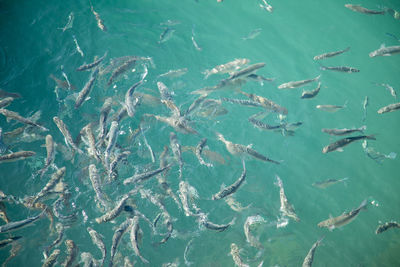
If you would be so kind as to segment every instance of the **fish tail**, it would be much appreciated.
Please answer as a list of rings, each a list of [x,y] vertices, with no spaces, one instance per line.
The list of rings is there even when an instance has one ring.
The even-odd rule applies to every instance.
[[[364,199],[358,208],[359,209],[366,209],[367,203],[368,205],[368,199]]]
[[[366,136],[366,139],[375,140],[376,140],[375,135],[376,134],[374,134]]]
[[[344,48],[344,52],[346,52],[350,50],[350,46],[345,49]]]

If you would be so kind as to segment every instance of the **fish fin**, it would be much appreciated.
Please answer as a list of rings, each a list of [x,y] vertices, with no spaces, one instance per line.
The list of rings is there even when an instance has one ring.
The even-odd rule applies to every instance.
[[[376,140],[375,135],[376,134],[372,134],[372,135],[367,136],[366,139],[375,140]]]
[[[383,43],[381,44],[379,49],[385,48],[385,44]]]
[[[397,155],[395,152],[393,152],[389,153],[387,156],[386,154],[386,158],[393,159],[395,159]]]

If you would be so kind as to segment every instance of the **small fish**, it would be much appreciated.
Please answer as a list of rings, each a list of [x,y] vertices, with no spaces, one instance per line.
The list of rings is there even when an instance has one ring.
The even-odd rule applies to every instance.
[[[114,157],[113,161],[110,164],[108,176],[110,181],[116,180],[118,176],[118,172],[116,168],[118,163],[127,158],[131,153],[130,151],[124,151],[115,156]]]
[[[193,29],[192,30],[192,34],[191,38],[193,46],[199,51],[202,51],[202,49],[197,43],[194,37],[195,37]]]
[[[259,28],[252,30],[246,37],[242,37],[242,40],[246,40],[253,39],[258,36],[261,33],[262,29],[260,28]]]
[[[355,128],[349,129],[346,128],[342,129],[329,129],[323,128],[321,131],[330,135],[339,136],[351,134],[355,132],[359,132],[363,133],[365,131],[367,127],[365,125],[359,128]]]
[[[174,156],[177,161],[179,165],[179,178],[182,179],[183,168],[183,164],[182,155],[181,146],[179,142],[175,133],[171,131],[170,136],[170,141],[171,151],[173,152]]]
[[[316,249],[320,244],[324,238],[323,236],[322,238],[321,238],[313,244],[313,245],[306,256],[303,262],[302,267],[311,267],[313,262],[314,256]]]
[[[260,75],[253,73],[245,77],[248,79],[249,79],[259,82],[262,87],[264,83],[264,81],[268,81],[270,82],[275,80],[275,78],[267,78],[261,75]]]
[[[368,96],[365,96],[363,103],[363,116],[362,121],[365,122],[367,114],[367,107],[369,103],[369,101]]]
[[[68,146],[69,145],[76,151],[81,154],[83,154],[83,151],[79,149],[73,140],[72,136],[65,123],[60,119],[56,116],[52,118],[54,122],[64,137],[66,145]]]
[[[259,4],[260,8],[264,9],[269,12],[272,13],[273,11],[273,7],[269,4],[265,1],[267,0],[262,0],[263,4]]]
[[[376,50],[369,53],[369,57],[384,56],[390,56],[393,54],[395,54],[400,53],[400,46],[395,46],[385,47],[385,46],[383,43],[380,48]]]
[[[107,30],[106,26],[105,26],[103,21],[100,16],[94,9],[92,4],[90,2],[91,8],[91,10],[95,17],[97,22],[97,26],[104,32],[108,31]]]
[[[297,81],[293,81],[285,83],[282,84],[278,86],[278,89],[290,89],[299,87],[312,82],[317,81],[318,81],[321,76],[322,75],[320,75],[315,78],[306,80]]]
[[[339,140],[324,147],[322,150],[323,153],[329,153],[327,152],[337,151],[341,152],[343,151],[343,147],[346,146],[355,141],[367,139],[373,140],[377,140],[376,139],[373,135],[367,136],[363,135],[361,136],[347,137]]]
[[[390,221],[392,222],[387,222],[378,226],[375,232],[377,234],[379,234],[391,228],[400,228],[400,224],[394,221]]]
[[[167,72],[159,75],[158,77],[162,77],[173,78],[179,77],[187,73],[188,69],[186,68],[181,68],[183,69],[170,70]]]
[[[309,99],[315,97],[319,92],[321,87],[321,83],[319,82],[317,86],[314,90],[308,91],[303,91],[302,95],[301,96],[302,99]]]
[[[109,262],[109,267],[111,267],[115,264],[114,263],[113,261],[116,253],[116,251],[123,235],[132,224],[133,223],[133,219],[128,217],[125,221],[120,224],[114,233],[112,239],[112,244],[110,252],[111,256],[111,258]]]
[[[335,67],[323,66],[321,65],[320,69],[323,70],[331,70],[341,72],[352,73],[356,72],[360,72],[361,71],[355,68],[344,66],[333,66]]]
[[[104,59],[107,56],[108,52],[107,50],[104,55],[100,58],[91,63],[82,65],[75,70],[78,71],[84,71],[89,70],[99,65]]]
[[[250,265],[243,263],[243,262],[240,256],[240,252],[238,247],[235,243],[231,243],[230,249],[231,247],[230,253],[232,256],[233,260],[235,264],[235,266],[242,267],[250,267]]]
[[[231,185],[227,187],[226,187],[217,193],[212,196],[212,200],[216,200],[221,199],[230,195],[236,192],[245,180],[246,176],[245,160],[242,160],[243,167],[243,171],[240,177]]]
[[[55,228],[58,235],[54,241],[49,245],[44,248],[44,250],[43,254],[45,258],[47,258],[49,257],[49,253],[52,249],[60,244],[64,236],[64,227],[62,223],[57,223]]]
[[[0,241],[0,248],[2,248],[10,244],[11,244],[17,240],[23,237],[21,236],[14,236],[16,237],[11,237],[1,240]]]
[[[69,267],[73,266],[73,264],[79,252],[79,250],[73,240],[66,240],[65,242],[67,249],[67,256],[62,265],[64,267]]]
[[[295,212],[294,208],[289,202],[285,194],[283,185],[282,181],[278,175],[276,175],[276,179],[277,179],[276,185],[280,188],[280,204],[281,202],[280,210],[283,216],[285,216],[293,219],[297,222],[301,221]]]
[[[225,98],[221,98],[221,100],[227,102],[235,104],[243,105],[244,106],[261,107],[263,106],[258,102],[250,100],[244,99],[239,99]]]
[[[175,29],[168,27],[167,28],[166,27],[162,33],[161,33],[158,43],[160,44],[165,42],[169,40],[173,35],[175,31]]]
[[[16,93],[8,92],[2,89],[0,89],[0,98],[10,97],[15,98],[21,98],[22,96],[18,93]]]
[[[99,127],[99,133],[97,139],[98,137],[98,144],[102,144],[104,140],[105,135],[106,137],[107,129],[106,124],[108,116],[111,110],[112,99],[113,98],[109,97],[104,102],[100,112]]]
[[[42,266],[43,267],[50,267],[55,266],[53,265],[57,263],[56,262],[61,251],[59,249],[55,249],[50,255],[48,258],[46,258]]]
[[[190,208],[189,203],[189,199],[193,200],[193,198],[197,198],[198,196],[196,191],[193,187],[189,185],[189,183],[184,181],[180,181],[179,186],[179,197],[181,201],[185,216],[199,216],[196,211],[196,214],[191,211]]]
[[[285,107],[283,107],[270,100],[265,97],[260,96],[253,94],[249,94],[245,92],[241,91],[239,91],[243,94],[248,97],[252,100],[261,104],[261,106],[270,111],[278,113],[285,115],[289,112],[288,111]]]
[[[252,65],[251,65],[240,70],[232,73],[231,76],[227,79],[228,81],[231,80],[237,79],[241,77],[250,75],[254,73],[257,70],[265,66],[265,63],[257,63]]]
[[[44,197],[50,193],[56,186],[56,185],[60,183],[61,179],[65,176],[66,168],[67,167],[63,167],[61,168],[60,168],[53,174],[48,182],[43,188],[32,200],[30,204],[32,205],[34,204],[40,199]]]
[[[189,127],[188,122],[186,118],[181,116],[180,117],[174,116],[170,117],[166,117],[155,115],[150,115],[152,116],[158,120],[167,124],[174,128],[177,131],[186,134],[198,134],[198,132],[190,126]]]
[[[108,202],[109,197],[103,192],[100,182],[100,177],[97,170],[96,166],[94,164],[90,164],[89,167],[89,177],[92,184],[92,186],[96,194],[96,197],[103,207],[103,208],[107,210],[109,206],[109,200]]]
[[[387,155],[379,152],[374,149],[375,148],[368,147],[367,140],[364,140],[362,144],[363,149],[365,153],[367,156],[375,161],[380,164],[386,159],[390,159],[394,160],[397,156],[398,155],[394,152],[392,152]]]
[[[61,80],[56,77],[52,74],[50,74],[49,77],[50,78],[55,81],[56,84],[58,88],[61,88],[65,90],[76,90],[77,88],[65,80]]]
[[[37,154],[33,151],[17,151],[19,152],[9,153],[11,154],[0,155],[0,163],[17,161],[18,160],[22,160],[28,157],[30,157],[35,155]]]
[[[228,228],[235,223],[236,217],[232,219],[232,221],[226,224],[221,224],[223,225],[212,223],[214,222],[209,221],[206,214],[202,213],[200,213],[199,216],[199,223],[208,229],[217,231],[221,232],[226,230]]]
[[[43,212],[35,216],[27,218],[23,220],[10,222],[6,224],[0,226],[0,233],[4,233],[16,230],[31,224],[36,221],[43,216],[44,212],[43,210]]]
[[[104,159],[107,170],[109,170],[109,164],[110,166],[109,159],[111,154],[116,144],[117,139],[119,130],[119,124],[118,122],[114,120],[111,124],[108,136],[108,141],[107,146],[104,153]]]
[[[327,58],[336,56],[341,54],[350,50],[350,47],[347,47],[346,49],[338,51],[332,52],[324,53],[320,55],[314,56],[313,60],[319,60]]]
[[[345,7],[353,11],[360,13],[372,15],[381,14],[381,15],[385,14],[385,12],[384,10],[380,11],[378,11],[367,9],[361,6],[362,5],[345,4]]]
[[[28,125],[34,126],[39,128],[43,131],[49,131],[48,129],[38,124],[34,121],[30,119],[22,117],[16,112],[1,108],[0,110],[0,114],[4,115],[7,119],[12,119]]]
[[[64,32],[68,29],[72,28],[74,20],[74,14],[75,13],[71,12],[68,17],[68,20],[66,24],[63,28],[57,28],[63,31]]]
[[[344,105],[316,105],[316,108],[321,110],[333,113],[333,112],[337,112],[337,111],[347,107],[345,103]]]
[[[7,98],[0,99],[0,108],[4,108],[10,105],[14,99],[15,98],[9,97],[5,97]]]
[[[392,112],[397,110],[400,109],[400,102],[398,103],[396,103],[385,106],[381,108],[376,112],[379,114],[384,114],[382,113]]]
[[[337,217],[331,218],[328,219],[319,223],[318,222],[318,227],[325,227],[330,229],[331,230],[346,225],[352,221],[357,217],[361,210],[365,208],[367,204],[367,200],[365,199],[360,205],[358,208],[356,208],[349,212],[343,214]]]
[[[116,206],[111,210],[106,213],[100,217],[99,217],[94,220],[98,223],[108,222],[113,220],[121,214],[121,213],[124,209],[126,203],[129,197],[128,193],[121,198]]]
[[[88,146],[87,150],[89,155],[95,159],[99,162],[100,160],[99,156],[99,152],[97,151],[95,137],[92,130],[92,124],[90,123],[83,128],[82,129],[83,135],[86,136],[86,140]]]
[[[91,237],[93,243],[100,249],[102,256],[101,262],[101,266],[104,266],[104,262],[106,257],[106,247],[104,243],[103,238],[100,234],[90,227],[87,227],[87,230],[89,234]]]
[[[143,263],[149,264],[149,261],[142,256],[139,250],[138,244],[140,237],[143,233],[139,226],[139,216],[134,216],[132,220],[132,224],[131,228],[130,237],[131,244],[136,255],[140,258]]]
[[[208,167],[212,167],[213,165],[210,163],[206,163],[202,157],[201,155],[204,147],[206,144],[207,140],[206,138],[202,138],[199,143],[196,147],[195,152],[195,154],[201,165],[204,165]]]
[[[246,237],[246,241],[250,244],[250,246],[258,248],[263,248],[262,244],[259,242],[257,238],[250,233],[251,229],[251,226],[255,224],[265,223],[266,222],[264,218],[259,215],[253,215],[255,216],[251,216],[247,217],[243,227],[244,228],[244,232]]]
[[[55,143],[51,135],[47,135],[45,139],[45,145],[47,154],[44,167],[40,170],[39,171],[41,179],[43,176],[51,165],[52,165],[55,159]]]
[[[97,67],[91,74],[89,81],[85,84],[83,88],[79,93],[76,99],[75,104],[75,109],[79,108],[83,103],[86,99],[90,93],[94,85],[94,83],[96,79],[99,72],[99,68]]]
[[[130,87],[127,91],[125,95],[125,105],[128,116],[132,118],[134,115],[136,110],[135,106],[136,106],[133,99],[133,94],[136,88],[142,84],[143,80],[141,80]],[[138,102],[139,101],[136,101],[136,105]],[[136,99],[138,99],[137,97]]]
[[[328,187],[337,183],[343,182],[349,179],[346,176],[345,178],[339,179],[328,179],[324,181],[319,181],[312,184],[312,186],[324,189]]]
[[[172,165],[167,165],[167,166],[153,170],[138,174],[136,174],[133,176],[129,178],[126,178],[123,183],[125,185],[135,183],[139,183],[143,182],[160,173],[169,168]]]
[[[188,258],[189,251],[192,245],[193,241],[193,239],[191,239],[187,244],[185,248],[183,258],[184,256],[185,265],[188,266],[192,265],[193,263],[194,262],[190,262],[187,258]]]
[[[391,94],[394,98],[397,98],[397,96],[396,92],[393,87],[388,84],[384,83],[380,84],[378,84],[376,85],[380,85],[386,88]]]
[[[237,212],[242,212],[243,210],[248,209],[251,205],[250,203],[248,206],[244,207],[238,202],[235,199],[233,195],[231,195],[224,198],[225,202],[229,205],[231,209]]]
[[[84,54],[80,47],[76,38],[75,35],[72,35],[76,48],[77,52],[83,57],[84,57]]]
[[[129,58],[116,68],[112,73],[107,83],[108,86],[112,84],[115,79],[123,73],[127,71],[128,69],[133,67],[136,63],[138,59],[137,57],[129,57]]]
[[[251,61],[250,60],[243,58],[239,59],[236,59],[228,63],[219,65],[210,70],[206,70],[203,72],[201,73],[205,75],[204,79],[207,79],[210,75],[217,74],[221,74],[234,72],[242,66],[247,64]]]

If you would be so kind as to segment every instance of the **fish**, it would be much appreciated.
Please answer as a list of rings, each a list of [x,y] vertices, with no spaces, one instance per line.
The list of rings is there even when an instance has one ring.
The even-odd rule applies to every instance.
[[[92,124],[90,123],[83,128],[82,129],[83,133],[86,137],[88,148],[87,147],[88,154],[99,162],[100,161],[99,154],[96,147],[96,142],[95,137],[92,130]]]
[[[65,176],[66,168],[67,167],[63,167],[61,168],[60,168],[53,174],[48,182],[42,189],[32,200],[30,204],[31,205],[35,204],[38,200],[44,197],[50,193],[60,182],[63,178]]]
[[[76,151],[81,154],[83,154],[83,151],[79,149],[73,140],[72,136],[65,123],[60,119],[56,116],[52,118],[54,122],[64,137],[66,145],[68,146],[69,145]]]
[[[282,114],[284,115],[288,114],[288,110],[285,108],[268,99],[264,97],[253,94],[249,94],[245,92],[241,91],[242,95],[243,94],[252,100],[261,104],[261,106],[270,111]]]
[[[90,1],[91,9],[91,10],[94,15],[96,19],[97,25],[103,32],[106,32],[107,31],[107,27],[105,26],[103,21],[100,16],[94,9],[92,4]]]
[[[318,181],[312,184],[312,186],[324,189],[330,186],[340,182],[343,182],[349,179],[346,176],[345,178],[339,179],[329,179],[322,181]]]
[[[248,209],[251,205],[250,203],[248,206],[244,207],[238,202],[235,199],[233,195],[230,195],[225,198],[224,197],[225,202],[229,205],[231,209],[237,212],[241,212],[246,209]]]
[[[189,202],[189,198],[193,199],[195,196],[196,198],[198,197],[197,193],[193,187],[189,185],[189,183],[182,180],[179,184],[179,197],[181,201],[185,216],[199,216],[199,215],[196,210],[196,213],[193,213],[190,209]]]
[[[385,46],[383,43],[380,48],[369,53],[369,57],[384,56],[390,56],[394,54],[400,53],[400,46],[393,46],[385,47]]]
[[[17,93],[8,92],[2,89],[0,89],[0,98],[11,97],[15,99],[16,98],[20,98],[22,97],[21,94]]]
[[[93,243],[100,249],[102,256],[101,261],[101,265],[99,266],[104,266],[104,262],[106,257],[106,253],[107,253],[106,247],[104,243],[103,238],[100,234],[90,227],[87,227],[87,230],[89,234],[91,237]]]
[[[297,81],[293,81],[285,83],[282,84],[278,86],[278,89],[290,89],[300,87],[304,85],[315,81],[319,81],[319,80],[321,76],[322,75],[318,75],[318,76],[312,79]]]
[[[388,159],[395,159],[397,155],[395,152],[392,152],[387,155],[379,152],[374,149],[375,148],[368,147],[367,140],[364,140],[362,144],[363,149],[366,155],[370,158],[377,162],[377,163],[382,164],[383,160]]]
[[[79,108],[83,103],[86,99],[90,93],[94,85],[94,83],[96,79],[99,72],[99,68],[97,67],[91,74],[89,81],[85,84],[83,88],[79,93],[76,99],[75,104],[75,109]]]
[[[68,29],[72,28],[74,20],[74,14],[72,11],[68,16],[68,20],[66,24],[63,28],[57,28],[63,31],[64,32]]]
[[[159,75],[158,77],[162,77],[173,78],[179,77],[187,73],[188,69],[186,68],[181,68],[183,69],[170,70],[167,72]]]
[[[189,126],[186,118],[182,116],[178,117],[174,116],[170,117],[166,117],[155,115],[150,115],[150,114],[146,116],[152,116],[158,120],[167,124],[174,128],[177,131],[186,134],[198,134],[198,132],[190,126]]]
[[[324,238],[325,237],[321,237],[318,241],[315,242],[309,251],[305,258],[303,262],[302,267],[311,267],[313,262],[314,256],[316,249],[321,243]]]
[[[128,217],[125,221],[120,224],[114,233],[112,239],[112,244],[110,252],[111,256],[109,263],[109,267],[112,267],[114,264],[113,260],[116,253],[116,251],[123,235],[131,226],[133,222],[133,219]]]
[[[325,227],[330,229],[331,230],[341,227],[348,224],[356,218],[362,209],[366,208],[367,203],[367,199],[365,199],[360,205],[360,206],[354,209],[349,212],[345,212],[341,215],[336,217],[330,218],[319,223],[318,222],[318,227]]]
[[[243,76],[247,76],[252,74],[257,70],[265,66],[267,64],[263,63],[258,63],[251,65],[242,69],[232,73],[230,77],[226,80],[229,80],[227,81],[237,79]]]
[[[104,59],[107,56],[108,52],[107,50],[104,55],[98,59],[91,63],[82,65],[75,70],[78,71],[84,71],[89,70],[93,68],[98,66]]]
[[[216,200],[221,199],[235,193],[239,188],[245,180],[246,176],[245,160],[242,160],[243,167],[243,171],[241,175],[233,184],[229,186],[224,188],[217,193],[212,196],[212,200]]]
[[[250,246],[257,248],[263,248],[262,244],[259,242],[257,238],[253,236],[250,232],[251,230],[251,226],[255,224],[265,223],[266,222],[264,218],[262,216],[258,215],[253,215],[255,216],[251,216],[247,217],[243,227],[244,228],[244,232],[246,237],[246,241],[250,244]]]
[[[134,116],[136,109],[136,105],[134,104],[133,95],[134,92],[136,88],[142,84],[143,80],[141,80],[130,87],[127,91],[125,95],[125,105],[128,116],[132,118]],[[136,99],[136,103],[137,105],[137,101]],[[135,98],[138,99],[140,98]]]
[[[243,263],[243,262],[240,256],[240,252],[238,247],[235,243],[231,243],[230,249],[231,247],[230,253],[232,256],[233,260],[235,264],[235,266],[242,267],[250,267],[250,265]]]
[[[301,221],[295,212],[294,208],[289,202],[285,194],[283,185],[282,181],[278,175],[276,175],[276,180],[277,180],[275,184],[280,188],[280,201],[281,205],[280,206],[280,210],[283,216],[288,217],[293,219],[297,222]]]
[[[123,160],[127,158],[131,153],[130,151],[124,151],[115,156],[114,155],[114,159],[110,164],[108,176],[110,180],[110,181],[115,180],[117,179],[118,175],[118,171],[116,168],[118,163]]]
[[[262,0],[263,4],[259,4],[260,8],[264,9],[269,12],[272,13],[273,11],[273,7],[269,4],[265,1],[267,0]]]
[[[341,129],[331,129],[323,128],[321,131],[330,135],[339,136],[351,134],[355,132],[359,132],[363,133],[366,129],[367,128],[366,125],[365,125],[358,128],[354,128],[348,129],[347,128]]]
[[[0,241],[0,248],[2,248],[10,244],[11,244],[17,240],[19,240],[19,239],[23,237],[21,236],[14,236],[16,237],[11,237],[1,240]]]
[[[112,84],[115,79],[123,73],[127,71],[128,69],[133,67],[136,63],[138,59],[137,57],[130,57],[115,69],[112,73],[107,83],[108,86]]]
[[[89,177],[96,195],[97,200],[100,202],[103,207],[103,208],[107,210],[109,206],[109,198],[103,191],[100,182],[100,177],[99,175],[96,167],[95,164],[90,164],[89,167]]]
[[[181,146],[179,142],[175,133],[174,132],[170,132],[170,142],[171,150],[173,153],[173,154],[179,165],[179,178],[182,179],[183,169],[183,164],[182,155]]]
[[[188,258],[189,251],[192,245],[193,241],[193,239],[191,239],[187,244],[185,248],[183,258],[184,256],[185,265],[188,266],[192,265],[193,263],[194,262],[190,262],[187,258]]]
[[[341,72],[352,73],[356,72],[360,72],[360,70],[352,67],[344,66],[332,66],[334,67],[327,66],[323,66],[321,65],[320,69],[323,70],[331,70]]]
[[[167,166],[153,170],[138,174],[133,175],[132,177],[126,178],[123,182],[124,185],[131,184],[139,183],[143,182],[160,173],[167,169],[171,166],[171,164],[167,165]]]
[[[0,164],[6,162],[11,162],[24,159],[35,155],[37,154],[33,151],[17,151],[19,152],[9,153],[11,154],[0,155]]]
[[[375,232],[377,234],[379,234],[391,228],[400,228],[400,224],[394,221],[390,221],[392,222],[387,222],[378,226]]]
[[[95,221],[100,224],[100,223],[112,221],[113,220],[120,215],[122,211],[123,211],[127,201],[129,198],[129,196],[130,195],[126,194],[120,199],[115,207],[100,217],[96,218]]]
[[[199,51],[202,51],[202,49],[197,43],[194,37],[194,34],[192,29],[192,34],[191,38],[193,46]]]
[[[333,113],[333,112],[337,112],[337,111],[347,107],[345,102],[345,104],[343,105],[316,105],[316,108],[321,110]]]
[[[207,94],[205,94],[200,96],[189,106],[189,107],[186,111],[184,115],[185,117],[190,115],[193,111],[197,110],[203,103],[205,100],[207,96]]]
[[[252,30],[246,37],[242,37],[242,40],[246,40],[253,39],[258,36],[261,33],[262,29],[260,28],[259,28]]]
[[[47,155],[45,160],[45,164],[43,168],[37,172],[41,174],[40,175],[41,179],[51,165],[54,163],[55,157],[55,143],[51,135],[49,134],[47,134],[45,140],[45,144]]]
[[[168,41],[173,35],[176,30],[172,28],[168,27],[167,26],[161,34],[159,38],[159,39],[158,43],[160,44]]]
[[[233,72],[237,70],[242,66],[247,64],[251,61],[250,60],[243,58],[239,58],[241,59],[236,59],[230,62],[224,64],[218,65],[213,68],[209,70],[205,70],[205,71],[201,73],[205,75],[204,79],[206,79],[210,76],[216,74],[220,74],[229,73]]]
[[[374,15],[378,14],[382,15],[385,14],[385,10],[379,11],[378,11],[367,9],[361,6],[362,5],[345,4],[345,7],[351,10],[356,12],[370,15]]]
[[[0,108],[4,108],[10,105],[14,99],[13,97],[5,97],[7,98],[0,99]]]
[[[268,130],[281,131],[284,136],[287,132],[288,133],[292,134],[294,130],[295,129],[303,124],[301,123],[303,122],[292,123],[282,122],[278,125],[270,125],[263,122],[254,118],[255,117],[249,117],[248,120],[251,123],[256,127],[261,129],[264,130]]]
[[[55,228],[58,235],[56,239],[49,245],[44,248],[43,254],[45,258],[47,258],[49,257],[49,253],[52,249],[60,244],[64,236],[64,227],[62,223],[57,223]]]
[[[39,214],[35,216],[29,217],[25,219],[18,221],[10,222],[0,226],[0,233],[5,233],[10,232],[15,230],[20,229],[31,224],[39,219],[43,216],[44,212],[44,211]]]
[[[202,157],[201,155],[204,147],[206,144],[207,140],[208,139],[205,138],[201,139],[195,149],[195,154],[201,165],[204,165],[208,167],[212,167],[213,165],[210,163],[206,163]]]
[[[160,93],[161,99],[161,101],[165,101],[170,100],[171,102],[172,98],[172,94],[166,85],[162,82],[157,82],[157,87]]]
[[[302,95],[301,96],[302,99],[309,99],[315,97],[319,92],[321,87],[321,83],[319,82],[316,88],[310,91],[303,91]]]
[[[74,241],[72,240],[66,240],[65,242],[67,249],[67,256],[62,265],[64,267],[69,267],[73,266],[73,264],[79,252],[79,250]]]
[[[343,50],[331,52],[325,53],[315,56],[314,56],[313,60],[319,60],[327,58],[336,56],[346,52],[350,50],[350,47],[348,47],[344,49]]]
[[[389,89],[389,91],[394,98],[397,98],[397,96],[396,92],[393,87],[388,84],[384,83],[379,85],[384,86],[388,91]]]
[[[61,251],[58,249],[57,249],[53,250],[53,251],[48,258],[46,258],[42,266],[43,267],[51,267],[55,265],[53,264],[56,264],[58,257]]]
[[[243,105],[244,106],[261,107],[262,107],[262,104],[258,102],[250,100],[244,99],[235,99],[222,97],[221,100],[227,102],[235,104]]]
[[[369,100],[368,96],[365,96],[363,103],[363,116],[362,121],[365,122],[367,114],[367,107],[369,103]]]
[[[110,97],[106,99],[103,104],[100,112],[99,127],[99,133],[97,137],[98,141],[98,144],[96,145],[101,145],[103,142],[107,132],[106,124],[108,116],[111,110],[112,100],[112,98]]]
[[[48,129],[32,120],[27,118],[25,118],[20,115],[16,112],[1,108],[0,110],[0,114],[4,115],[7,119],[7,120],[12,119],[31,126],[37,127],[43,131],[49,131]]]
[[[276,79],[274,78],[267,78],[261,75],[260,75],[253,73],[248,75],[247,74],[246,79],[249,79],[259,82],[262,87],[264,83],[264,81],[268,81],[270,82]]]
[[[50,78],[55,81],[58,88],[61,88],[65,90],[76,90],[77,88],[73,85],[72,85],[68,82],[65,80],[61,80],[56,77],[52,74],[50,74],[49,77]]]
[[[119,130],[119,124],[117,121],[113,120],[111,124],[108,136],[108,141],[107,146],[104,153],[104,159],[107,170],[109,170],[110,163],[109,162],[110,155],[114,148],[116,144],[117,139]]]
[[[130,240],[134,251],[136,255],[140,258],[143,263],[149,264],[149,261],[142,256],[139,249],[138,244],[138,242],[141,237],[143,233],[139,226],[139,216],[134,216],[132,220],[132,224],[130,234]]]
[[[200,213],[199,216],[199,223],[208,229],[217,231],[221,232],[226,230],[228,228],[235,223],[236,217],[233,218],[230,223],[219,225],[221,224],[216,224],[208,220],[207,215],[203,213]]]
[[[77,52],[83,57],[84,57],[84,54],[80,47],[76,38],[75,35],[72,35],[76,48]]]
[[[377,139],[372,135],[367,136],[365,135],[360,135],[362,136],[347,137],[334,142],[324,147],[322,150],[323,153],[328,153],[333,151],[337,151],[341,152],[343,151],[343,147],[348,145],[353,142],[366,139],[375,140]]]
[[[397,110],[400,109],[400,102],[398,103],[390,104],[381,108],[376,112],[379,114],[384,114],[382,113],[392,112]]]

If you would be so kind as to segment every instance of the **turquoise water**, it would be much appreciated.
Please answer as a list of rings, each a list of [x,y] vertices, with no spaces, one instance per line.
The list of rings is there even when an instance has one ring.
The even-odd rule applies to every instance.
[[[287,122],[304,122],[292,136],[254,128],[247,119],[261,109],[222,102],[226,115],[211,117],[193,116],[191,125],[198,131],[198,135],[176,133],[182,146],[195,146],[205,136],[209,150],[219,153],[226,160],[225,165],[207,158],[215,167],[201,166],[192,152],[183,152],[183,178],[198,190],[199,198],[196,203],[213,223],[226,224],[236,217],[236,223],[223,232],[200,228],[195,218],[185,216],[170,198],[163,199],[167,209],[173,218],[174,234],[164,245],[154,247],[152,243],[161,240],[166,229],[161,224],[156,235],[144,220],[139,221],[143,234],[140,251],[153,267],[176,261],[185,266],[183,255],[186,245],[193,239],[187,259],[195,266],[235,266],[229,251],[231,243],[237,243],[243,261],[255,267],[263,260],[265,266],[299,266],[315,241],[326,236],[315,255],[314,266],[399,266],[400,233],[395,228],[376,236],[374,232],[379,223],[400,219],[398,188],[400,188],[398,158],[385,160],[380,164],[367,157],[359,141],[344,148],[344,152],[321,153],[322,148],[341,137],[333,137],[321,132],[321,128],[346,128],[367,126],[366,134],[375,134],[377,140],[368,142],[369,146],[382,153],[400,153],[399,112],[376,114],[379,108],[398,101],[383,87],[374,83],[388,83],[398,92],[400,63],[398,55],[371,58],[367,55],[383,43],[387,46],[399,45],[399,41],[386,33],[400,37],[399,22],[389,15],[367,15],[354,12],[344,7],[345,1],[270,1],[275,10],[271,13],[258,7],[262,1],[154,1],[93,1],[94,10],[99,13],[107,28],[107,33],[98,28],[89,1],[37,1],[0,1],[0,88],[23,95],[7,108],[27,117],[40,110],[39,122],[51,130],[34,141],[15,138],[7,144],[11,151],[31,150],[37,153],[33,158],[0,165],[0,190],[21,199],[38,194],[55,170],[51,168],[43,178],[31,176],[43,166],[46,155],[44,136],[49,133],[60,147],[65,145],[63,137],[52,120],[55,115],[62,118],[75,138],[86,124],[97,121],[104,101],[108,97],[113,97],[112,114],[117,112],[128,88],[140,79],[143,68],[141,64],[118,77],[111,87],[106,85],[110,72],[99,76],[88,100],[77,111],[73,107],[76,94],[89,79],[89,72],[76,72],[75,68],[109,52],[101,67],[109,67],[111,59],[133,55],[151,57],[155,64],[149,67],[146,82],[136,90],[160,98],[156,83],[161,80],[173,93],[174,101],[181,110],[186,110],[197,97],[192,91],[215,85],[229,74],[213,75],[204,80],[203,71],[239,58],[248,58],[251,64],[261,62],[267,65],[256,73],[276,80],[269,82],[249,81],[240,88],[246,92],[266,97],[288,109]],[[129,214],[123,213],[113,222],[98,224],[93,220],[102,215],[96,204],[94,192],[88,176],[88,165],[96,162],[86,155],[75,155],[71,161],[67,152],[57,151],[54,165],[67,168],[64,180],[71,192],[71,210],[78,212],[78,219],[66,228],[58,263],[62,263],[66,256],[65,239],[74,240],[80,252],[89,252],[99,260],[101,253],[91,240],[86,228],[90,226],[103,235],[107,248],[107,265],[114,231]],[[141,103],[135,117],[122,119],[117,144],[131,152],[126,163],[118,165],[119,177],[116,182],[102,184],[104,190],[114,202],[133,187],[122,185],[124,179],[145,169],[157,168],[163,147],[169,144],[169,133],[175,129],[161,122],[146,118],[147,129],[145,136],[157,158],[154,164],[141,136],[133,143],[128,142],[129,129],[135,130],[146,113],[169,116],[169,110],[160,103]],[[283,163],[276,165],[246,157],[247,179],[234,196],[243,206],[252,205],[241,212],[233,211],[223,200],[212,201],[211,196],[219,191],[221,184],[231,185],[243,171],[240,157],[231,155],[216,137],[216,132],[222,133],[228,141],[245,145],[253,144],[253,149]],[[49,220],[45,217],[33,225],[11,233],[23,237],[13,247],[21,246],[16,256],[8,262],[8,266],[41,265],[43,260],[42,250],[57,237],[49,229]],[[357,207],[366,198],[379,205],[370,205],[350,224],[332,231],[316,227],[317,223]],[[280,215],[279,189],[275,184],[275,174],[281,177],[288,200],[294,206],[300,222],[289,220],[287,227],[277,228],[276,223]],[[302,90],[314,90],[316,83],[290,90],[276,89],[284,82],[314,78],[321,73],[321,91],[313,100],[300,99]],[[349,52],[319,62],[328,66],[349,66],[359,69],[360,73],[345,73],[322,71],[313,57],[321,53],[340,50],[350,46]],[[265,249],[259,250],[246,243],[243,226],[247,217],[260,214],[267,222],[251,229]],[[116,266],[122,266],[125,255],[138,266],[144,265],[132,250],[128,232],[123,238],[114,261]],[[13,222],[39,213],[14,203],[5,203],[8,216]],[[153,204],[137,195],[131,198],[143,214],[153,220],[160,211]],[[50,73],[64,82],[63,71],[77,91],[59,90],[59,100],[55,93],[56,84],[50,77]],[[398,1],[362,1],[365,8],[378,9],[383,6],[400,10]],[[348,181],[323,189],[313,187],[311,183],[331,178],[340,179],[346,177]],[[179,187],[179,169],[176,163],[166,177],[175,193]],[[234,90],[225,89],[211,94],[207,98],[246,98]],[[168,40],[158,43],[167,20],[178,21],[171,28],[175,30]],[[187,67],[187,73],[177,78],[158,78],[161,73]],[[315,108],[319,104],[343,105],[347,107],[332,114]],[[0,123],[4,133],[22,125],[1,116]],[[158,194],[163,193],[154,177],[143,185]],[[271,112],[262,121],[271,124],[279,124],[279,117]],[[0,261],[4,262],[13,246],[0,249]],[[364,96],[369,98],[366,120],[362,121]],[[64,31],[59,29],[65,26],[72,11],[74,15],[72,27]],[[260,34],[251,39],[244,40],[254,29],[261,29]],[[43,202],[51,207],[57,198],[50,198]],[[77,50],[74,35],[83,53],[83,58]],[[192,31],[201,52],[192,43]],[[101,164],[95,163],[100,172],[105,171]],[[79,148],[87,150],[82,142]]]

